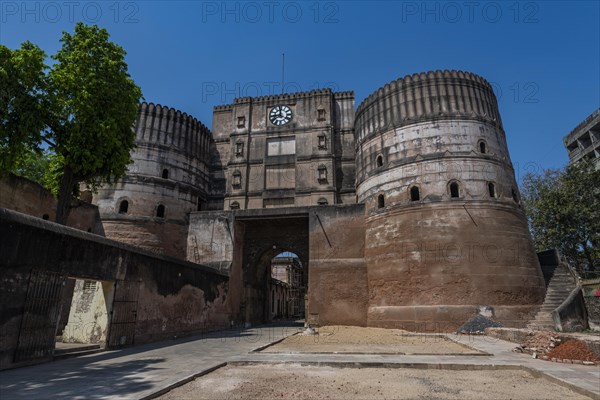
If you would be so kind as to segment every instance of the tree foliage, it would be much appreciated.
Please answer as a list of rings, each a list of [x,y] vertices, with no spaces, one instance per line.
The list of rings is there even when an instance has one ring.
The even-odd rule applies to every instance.
[[[538,251],[554,248],[558,249],[580,272],[593,271],[600,271],[600,170],[596,170],[592,162],[588,161],[583,161],[576,164],[567,166],[564,170],[546,170],[539,174],[527,174],[524,178],[521,194],[536,247]]]
[[[102,182],[112,183],[126,172],[127,165],[132,162],[130,153],[134,146],[135,137],[132,129],[137,113],[138,104],[142,95],[140,89],[129,76],[123,48],[109,40],[109,34],[105,29],[78,23],[73,34],[63,32],[62,46],[52,58],[56,61],[45,75],[45,66],[38,62],[31,71],[23,65],[13,62],[8,66],[17,65],[6,74],[8,81],[22,75],[37,77],[28,80],[29,85],[21,85],[2,98],[2,112],[22,114],[24,107],[18,109],[11,104],[22,104],[20,98],[31,99],[26,104],[33,110],[31,121],[17,121],[3,130],[0,145],[11,156],[1,170],[13,169],[18,158],[24,156],[28,150],[39,150],[43,141],[49,148],[51,155],[47,176],[56,178],[54,186],[58,188],[57,222],[65,223],[72,197],[78,193],[79,183],[85,182],[94,189]],[[44,55],[33,45],[24,43],[25,49],[43,61]],[[0,48],[0,54],[12,54],[12,60],[16,51]],[[34,73],[41,71],[41,75]]]
[[[45,72],[47,68],[44,62],[46,55],[40,48],[29,42],[24,42],[19,49],[12,50],[0,44],[0,171],[5,172],[13,169],[21,157],[33,150],[39,150],[41,133],[44,128],[47,115],[46,79]]]

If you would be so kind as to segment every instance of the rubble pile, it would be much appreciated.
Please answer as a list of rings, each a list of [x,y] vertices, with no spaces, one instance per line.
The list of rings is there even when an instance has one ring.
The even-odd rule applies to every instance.
[[[562,360],[562,362],[567,362],[580,361],[583,363],[592,365],[600,362],[600,360],[588,347],[585,342],[573,339],[574,340],[569,340],[559,345],[547,353],[544,359],[549,359],[552,361]]]
[[[533,358],[540,358],[550,361],[565,363],[593,365],[600,363],[600,359],[588,347],[585,342],[574,339],[568,339],[563,342],[558,334],[548,331],[536,331],[531,333],[527,340],[519,346],[512,350],[515,352],[531,354]]]
[[[531,354],[534,359],[544,355],[553,349],[561,343],[560,337],[552,332],[548,331],[533,331],[525,342],[512,351],[517,352]]]
[[[485,329],[495,327],[499,328],[504,326],[499,323],[487,318],[480,314],[478,314],[469,320],[459,328],[458,327],[457,333],[462,334],[485,334]]]

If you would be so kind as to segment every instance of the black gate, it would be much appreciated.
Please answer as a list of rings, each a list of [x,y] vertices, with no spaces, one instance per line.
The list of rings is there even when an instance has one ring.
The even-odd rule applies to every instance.
[[[61,307],[61,296],[68,277],[60,273],[36,270],[31,270],[27,294],[14,361],[19,362],[52,357],[55,345],[55,335]]]
[[[117,348],[134,344],[135,328],[137,313],[137,307],[140,283],[139,281],[133,281],[117,280],[115,284],[114,301],[113,300],[112,314],[108,344],[108,348]]]

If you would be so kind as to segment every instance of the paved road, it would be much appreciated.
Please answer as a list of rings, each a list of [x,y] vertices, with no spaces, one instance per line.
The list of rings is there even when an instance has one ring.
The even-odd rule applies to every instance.
[[[182,380],[196,375],[200,372],[228,361],[235,357],[294,333],[300,329],[299,325],[286,324],[264,326],[252,329],[223,331],[204,335],[140,346],[123,350],[102,352],[93,355],[63,360],[0,372],[0,400],[21,399],[141,399]]]
[[[556,380],[580,387],[597,394],[600,400],[600,367],[553,363],[541,360],[535,360],[526,355],[512,352],[516,344],[488,337],[450,336],[452,338],[491,355],[454,356],[331,354],[287,354],[249,353],[255,349],[294,333],[301,328],[291,325],[272,325],[240,331],[225,331],[198,337],[175,340],[118,351],[113,351],[7,371],[0,373],[0,399],[142,399],[226,362],[315,362],[328,364],[337,363],[439,364],[506,365],[521,365],[544,373]]]

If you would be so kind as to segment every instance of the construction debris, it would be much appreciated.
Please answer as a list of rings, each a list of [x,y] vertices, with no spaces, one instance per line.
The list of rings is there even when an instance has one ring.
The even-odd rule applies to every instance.
[[[565,363],[592,365],[598,364],[600,360],[589,348],[583,341],[573,339],[569,339],[563,342],[557,334],[549,331],[534,331],[523,344],[513,349],[514,352],[531,354],[533,358],[540,358],[544,360]]]
[[[535,354],[535,358],[541,357],[553,349],[561,343],[561,340],[559,336],[549,331],[536,331],[531,333],[531,334],[524,343],[512,350],[515,352],[525,353],[533,355]]]
[[[587,365],[594,365],[592,363],[598,363],[600,360],[589,348],[584,341],[573,339],[565,342],[559,345],[547,353],[545,359],[549,359],[552,361],[571,363],[584,363]]]
[[[503,325],[499,323],[487,318],[480,314],[477,314],[469,320],[457,330],[457,333],[462,334],[485,334],[485,329],[495,327],[503,327]]]

